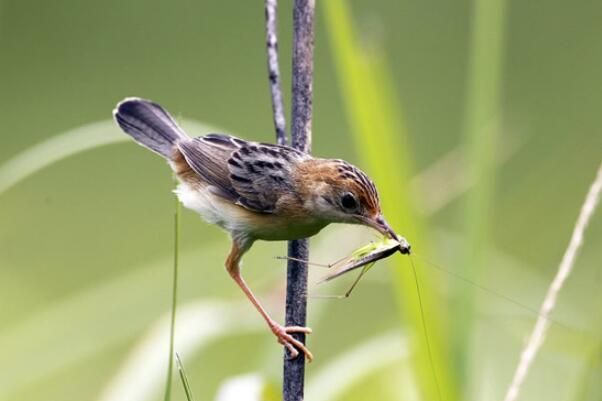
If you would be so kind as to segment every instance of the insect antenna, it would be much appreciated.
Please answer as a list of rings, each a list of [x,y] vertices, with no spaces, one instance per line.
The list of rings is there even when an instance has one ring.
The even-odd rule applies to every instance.
[[[442,399],[438,380],[433,360],[432,352],[425,318],[424,311],[417,272],[414,264],[412,256],[408,255],[410,259],[410,262],[415,283],[418,301],[420,310],[421,320],[423,328],[425,341],[426,346],[433,377],[435,384],[438,396],[438,400]]]
[[[453,271],[432,262],[424,258],[420,254],[413,253],[413,257],[414,255],[427,265],[451,276],[484,292],[491,294],[535,315],[544,318],[548,321],[562,327],[569,329],[566,325],[556,320],[546,316],[544,316],[536,309],[520,302],[500,292],[487,287],[480,284]]]

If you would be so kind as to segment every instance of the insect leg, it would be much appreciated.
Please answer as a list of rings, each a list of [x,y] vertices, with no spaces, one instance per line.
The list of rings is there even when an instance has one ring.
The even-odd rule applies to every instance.
[[[318,295],[312,296],[312,298],[325,299],[343,299],[348,298],[360,280],[361,278],[365,273],[365,272],[372,266],[368,265],[363,267],[359,274],[352,284],[350,288],[342,295]]]

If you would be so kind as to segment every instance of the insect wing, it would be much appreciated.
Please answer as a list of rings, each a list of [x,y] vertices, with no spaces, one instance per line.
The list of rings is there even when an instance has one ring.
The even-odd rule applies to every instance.
[[[332,274],[325,277],[319,282],[324,282],[329,281],[346,273],[361,267],[374,263],[379,260],[387,257],[398,251],[400,244],[396,241],[388,241],[374,244],[372,251],[366,252],[362,252],[360,255],[346,259],[339,263],[343,265],[340,269]]]

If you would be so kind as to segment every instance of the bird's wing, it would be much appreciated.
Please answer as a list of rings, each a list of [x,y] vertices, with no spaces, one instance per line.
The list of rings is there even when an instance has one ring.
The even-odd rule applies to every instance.
[[[284,193],[291,190],[293,184],[291,174],[292,167],[296,162],[308,158],[308,155],[288,147],[245,141],[231,136],[216,134],[211,134],[206,136],[179,142],[177,146],[190,166],[201,178],[214,187],[215,193],[253,211],[264,213],[272,213],[280,196]]]
[[[228,162],[228,166],[230,173],[229,177],[233,187],[240,196],[239,204],[250,209],[266,213],[270,213],[275,210],[278,199],[284,194],[294,192],[294,184],[292,175],[294,167],[298,162],[310,157],[306,154],[289,147],[267,144],[249,142],[233,152]]]
[[[241,145],[242,141],[226,135],[216,134],[210,134],[205,136],[178,141],[177,146],[189,166],[200,178],[211,186],[221,196],[234,202],[238,200],[238,195],[230,183],[227,162],[234,150],[238,149]]]

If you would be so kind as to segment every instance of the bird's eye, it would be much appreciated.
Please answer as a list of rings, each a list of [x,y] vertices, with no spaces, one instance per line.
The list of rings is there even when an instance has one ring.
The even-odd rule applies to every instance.
[[[352,193],[346,193],[342,195],[341,200],[341,206],[348,211],[354,211],[358,208],[358,203],[355,197]]]

